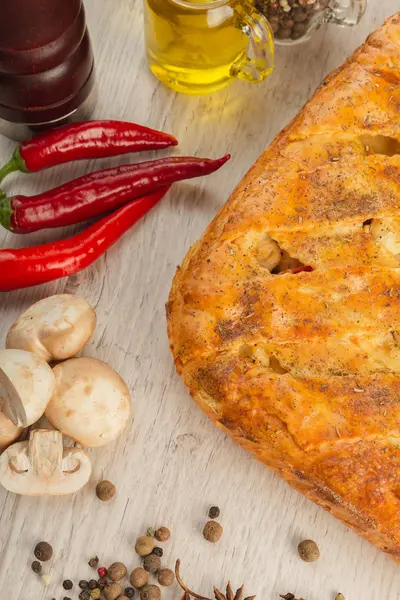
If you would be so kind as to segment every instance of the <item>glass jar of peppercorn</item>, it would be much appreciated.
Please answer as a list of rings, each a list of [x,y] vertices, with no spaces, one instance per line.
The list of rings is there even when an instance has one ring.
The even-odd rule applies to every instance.
[[[325,23],[332,23],[343,26],[353,26],[359,22],[365,11],[367,0],[255,0],[255,5],[268,19],[274,34],[277,43],[288,45],[307,40],[313,31]]]

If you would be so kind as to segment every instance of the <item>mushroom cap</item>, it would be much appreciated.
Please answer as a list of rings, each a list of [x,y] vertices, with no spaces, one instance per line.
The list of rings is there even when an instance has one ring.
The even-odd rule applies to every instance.
[[[124,381],[117,372],[104,362],[96,359],[85,357],[81,357],[66,361],[55,366],[53,370],[56,381],[56,387],[55,392],[46,409],[46,417],[54,427],[86,447],[95,447],[105,445],[118,437],[126,426],[130,416],[131,408],[130,393]]]
[[[0,453],[4,451],[7,447],[19,438],[23,431],[23,428],[15,426],[1,411],[0,414]]]
[[[22,350],[5,349],[0,351],[0,404],[0,408],[11,421],[17,426],[29,426],[38,420],[44,413],[46,407],[54,392],[55,386],[55,378],[52,370],[46,362],[33,353]]]
[[[8,332],[6,340],[6,348],[27,350],[35,353],[48,362],[52,360],[65,360],[77,354],[89,340],[94,331],[96,324],[96,315],[93,307],[83,298],[69,294],[62,294],[49,297],[41,300],[32,306],[15,321]]]

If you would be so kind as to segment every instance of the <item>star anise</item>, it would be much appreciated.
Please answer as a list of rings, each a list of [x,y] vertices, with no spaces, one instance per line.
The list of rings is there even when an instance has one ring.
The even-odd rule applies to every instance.
[[[228,582],[225,595],[214,586],[214,592],[215,600],[254,600],[256,596],[249,596],[243,599],[243,592],[244,586],[240,587],[234,595],[230,582]],[[202,596],[190,590],[184,583],[180,574],[180,561],[179,558],[176,562],[175,572],[177,581],[180,586],[184,591],[184,595],[179,600],[190,600],[191,597],[200,600],[212,600],[212,599]]]

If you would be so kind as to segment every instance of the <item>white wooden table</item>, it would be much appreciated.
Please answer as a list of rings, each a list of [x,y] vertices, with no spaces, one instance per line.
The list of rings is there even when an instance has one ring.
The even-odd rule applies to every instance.
[[[228,166],[209,179],[177,185],[162,204],[91,268],[67,280],[0,296],[0,341],[17,315],[38,299],[60,292],[80,293],[96,306],[99,327],[84,353],[108,361],[127,380],[133,395],[134,422],[128,432],[112,445],[90,452],[94,467],[92,481],[82,493],[60,499],[19,497],[0,490],[0,598],[6,600],[36,600],[79,596],[62,590],[62,578],[78,579],[91,577],[87,561],[96,552],[105,566],[114,560],[125,561],[129,569],[139,565],[133,548],[136,536],[145,532],[148,526],[166,524],[172,529],[173,539],[165,548],[165,564],[170,566],[181,556],[183,575],[193,589],[210,596],[213,584],[221,587],[230,577],[235,587],[244,582],[249,593],[257,594],[258,600],[276,600],[279,593],[293,592],[306,600],[333,600],[340,590],[347,600],[395,600],[400,598],[400,568],[254,461],[213,426],[193,404],[175,372],[167,342],[164,306],[175,268],[233,188],[271,139],[301,107],[324,76],[341,63],[368,34],[399,8],[398,0],[372,0],[362,24],[354,31],[335,28],[319,31],[308,45],[278,50],[276,73],[266,84],[257,87],[238,83],[212,97],[201,98],[178,96],[161,85],[147,72],[143,53],[141,0],[85,0],[96,54],[99,94],[96,116],[132,120],[175,133],[181,142],[178,152],[217,157],[230,150],[232,159]],[[5,188],[9,192],[34,193],[93,169],[95,164],[72,164],[38,176],[11,176]],[[50,568],[54,582],[46,589],[29,569],[34,544],[41,539],[51,541],[56,552]],[[203,540],[201,532],[209,505],[220,505],[225,532],[220,544],[212,546]],[[315,538],[321,549],[321,559],[311,566],[300,561],[295,548],[301,538]],[[93,489],[101,476],[115,481],[119,494],[112,504],[99,503]],[[50,239],[62,233],[42,233],[26,238],[0,232],[2,246],[31,244]],[[14,144],[4,138],[0,140],[1,155],[5,160]],[[180,597],[175,586],[162,595],[167,600]],[[109,165],[111,161],[98,161],[96,169]]]

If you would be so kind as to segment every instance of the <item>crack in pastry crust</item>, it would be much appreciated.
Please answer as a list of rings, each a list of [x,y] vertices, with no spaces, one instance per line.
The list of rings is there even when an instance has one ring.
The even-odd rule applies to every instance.
[[[175,277],[167,306],[169,339],[178,369],[197,404],[224,430],[297,489],[334,514],[396,560],[400,560],[400,118],[400,14],[391,18],[341,67],[326,79],[311,100],[256,162],[208,228],[202,239],[192,247]],[[312,268],[312,272],[302,272],[304,265]]]

